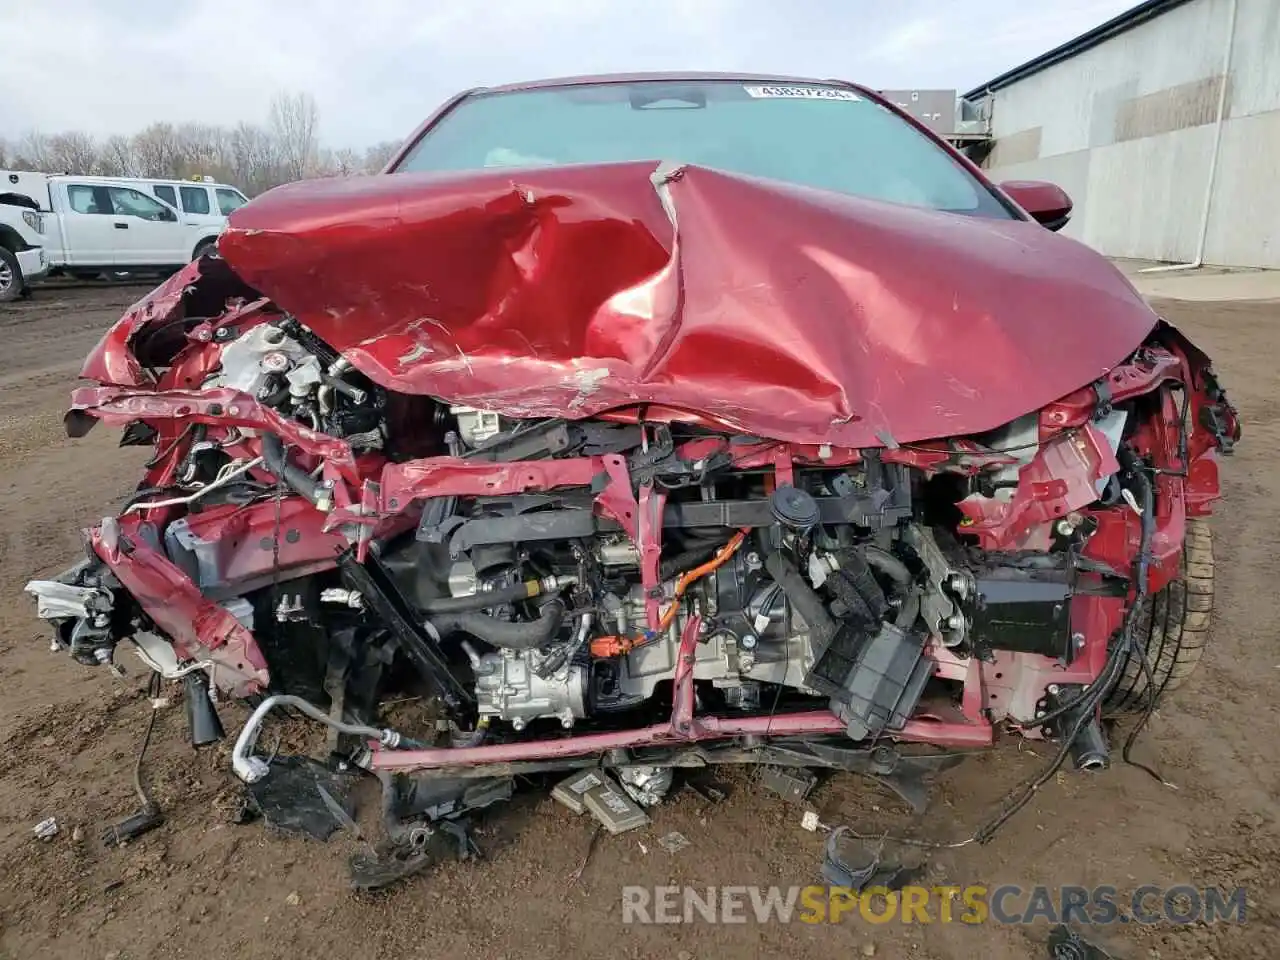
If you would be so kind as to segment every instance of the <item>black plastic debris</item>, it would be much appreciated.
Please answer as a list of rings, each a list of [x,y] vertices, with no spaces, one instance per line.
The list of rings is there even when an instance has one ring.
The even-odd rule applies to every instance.
[[[469,811],[482,809],[496,803],[510,801],[514,791],[514,777],[473,778],[400,775],[393,778],[390,798],[390,809],[398,820],[406,821],[423,817],[433,820],[458,816]]]
[[[897,890],[911,883],[921,872],[921,867],[917,865],[911,866],[886,859],[883,855],[883,842],[874,849],[865,844],[853,843],[849,845],[859,848],[861,855],[852,858],[842,855],[840,848],[842,838],[849,829],[843,826],[833,829],[825,844],[821,871],[823,876],[831,885],[858,891],[871,887],[880,887],[890,890]]]
[[[357,851],[349,859],[349,875],[351,887],[355,890],[369,892],[387,888],[449,860],[465,860],[480,859],[481,852],[471,835],[469,824],[464,820],[445,820],[416,831],[410,844],[382,851]]]
[[[804,801],[817,783],[817,775],[804,768],[789,769],[773,765],[762,765],[760,769],[760,782],[767,789],[779,795],[789,802],[798,804]]]
[[[122,846],[142,835],[163,825],[164,816],[155,804],[148,804],[135,813],[106,827],[102,833],[103,843],[108,846]]]
[[[1104,951],[1064,925],[1059,924],[1051,931],[1048,940],[1049,956],[1054,960],[1114,960],[1111,954]]]
[[[350,795],[356,781],[354,774],[337,772],[310,758],[283,755],[272,762],[270,775],[246,787],[253,807],[269,827],[284,833],[308,836],[324,842],[335,832],[348,826],[351,821]]]

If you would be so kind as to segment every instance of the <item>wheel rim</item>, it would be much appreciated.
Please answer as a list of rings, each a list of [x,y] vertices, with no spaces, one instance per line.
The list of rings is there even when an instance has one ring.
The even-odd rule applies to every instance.
[[[14,272],[7,262],[0,261],[0,293],[7,292],[14,285]]]

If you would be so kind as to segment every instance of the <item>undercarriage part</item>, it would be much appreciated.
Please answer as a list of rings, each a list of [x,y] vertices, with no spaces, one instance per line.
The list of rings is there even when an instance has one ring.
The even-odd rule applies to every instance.
[[[385,889],[449,860],[468,860],[480,858],[480,851],[471,835],[469,824],[464,821],[445,820],[436,828],[422,828],[413,842],[381,852],[357,851],[349,859],[349,875],[351,887],[356,891],[369,892]]]
[[[113,575],[96,558],[76,564],[52,580],[34,580],[27,583],[23,590],[36,598],[38,615],[54,626],[53,649],[65,649],[78,663],[93,666],[111,662],[117,641],[116,621],[117,613],[113,589],[120,586]]]
[[[103,843],[109,846],[120,846],[162,825],[164,821],[163,814],[144,784],[142,774],[142,766],[150,744],[156,721],[157,709],[152,704],[145,731],[133,769],[133,784],[140,806],[135,813],[107,826],[102,833]],[[152,673],[147,690],[153,700],[159,693],[162,681],[160,675]]]
[[[914,550],[924,566],[925,584],[920,597],[920,615],[930,631],[940,637],[944,646],[951,648],[960,647],[966,642],[969,626],[963,611],[962,602],[973,595],[973,581],[967,571],[953,564],[938,544],[934,531],[930,528],[912,524],[903,530],[903,541]]]
[[[814,688],[830,694],[832,710],[845,722],[851,739],[860,740],[903,727],[914,711],[932,671],[932,661],[925,657],[921,639],[892,624],[883,623],[873,636],[853,624],[845,624],[837,632],[819,658],[807,680]]]
[[[1059,737],[1071,737],[1070,756],[1076,768],[1083,771],[1098,771],[1107,769],[1110,765],[1110,747],[1101,723],[1100,713],[1096,702],[1069,709],[1052,723],[1052,733]],[[1063,704],[1079,700],[1084,689],[1082,685],[1066,684],[1054,684],[1049,687],[1044,700],[1045,711],[1052,711]]]
[[[797,804],[802,803],[817,783],[817,776],[807,769],[801,768],[791,771],[773,764],[768,764],[761,767],[760,774],[760,782],[765,787],[789,802]]]
[[[450,859],[470,860],[480,858],[481,852],[473,837],[469,816],[512,797],[515,783],[510,776],[475,778],[443,778],[427,775],[392,775],[380,773],[383,826],[387,840],[377,849],[366,849],[353,854],[349,863],[350,879],[353,889],[368,891],[382,889]]]
[[[351,793],[357,781],[355,774],[336,771],[310,758],[295,756],[281,756],[272,760],[272,776],[250,782],[246,788],[253,810],[262,816],[268,827],[279,832],[306,836],[324,842],[334,833],[351,823]]]
[[[225,737],[225,732],[211,698],[208,677],[203,671],[197,670],[183,676],[184,698],[190,741],[193,746],[198,748],[218,742]]]
[[[263,701],[253,712],[240,732],[232,752],[232,769],[240,779],[247,783],[253,783],[266,777],[270,769],[267,761],[252,754],[263,722],[268,714],[279,707],[291,707],[311,718],[342,733],[378,742],[384,746],[393,748],[400,745],[405,739],[395,730],[348,723],[331,717],[324,711],[307,701],[291,695],[274,695]]]
[[[883,843],[874,848],[859,841],[859,855],[852,858],[841,850],[842,842],[850,831],[845,827],[837,827],[830,834],[825,842],[821,871],[825,879],[833,886],[856,892],[869,888],[888,890],[898,890],[910,883],[919,875],[920,867],[908,867],[901,863],[883,857]]]
[[[651,765],[638,765],[619,768],[619,779],[623,787],[631,797],[644,807],[656,806],[665,798],[673,783],[673,772],[671,768]]]
[[[444,779],[422,776],[402,775],[392,778],[390,788],[393,792],[390,797],[383,796],[384,813],[393,816],[398,823],[395,829],[388,829],[389,833],[403,837],[408,821],[424,817],[432,821],[455,817],[512,799],[514,782],[512,777],[493,777],[477,779]]]
[[[598,781],[601,767],[624,770],[632,767],[698,769],[724,764],[764,764],[786,769],[837,770],[869,777],[896,794],[918,814],[926,812],[931,777],[959,765],[970,752],[907,752],[886,743],[871,748],[855,746],[844,736],[822,735],[803,738],[775,737],[762,744],[693,744],[610,751],[603,755],[572,756],[547,760],[502,763],[503,772],[516,776],[559,771],[578,771],[573,780],[587,785],[576,791],[579,796]],[[492,769],[475,765],[423,771],[418,776],[466,779],[492,777]]]

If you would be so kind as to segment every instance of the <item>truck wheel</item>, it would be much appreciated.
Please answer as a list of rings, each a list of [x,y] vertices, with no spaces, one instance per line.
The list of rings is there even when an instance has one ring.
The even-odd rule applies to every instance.
[[[0,247],[0,303],[17,300],[26,286],[22,271],[15,255],[6,248]]]
[[[192,260],[198,260],[208,254],[216,254],[216,238],[208,238],[198,243],[193,253]]]
[[[1106,699],[1106,712],[1127,713],[1143,712],[1152,698],[1158,705],[1164,695],[1182,685],[1199,664],[1208,640],[1214,595],[1215,572],[1211,529],[1204,518],[1188,518],[1180,573],[1176,578],[1144,602],[1138,611],[1135,624],[1138,643],[1145,651],[1151,667],[1151,683],[1136,654],[1128,655],[1119,680]]]

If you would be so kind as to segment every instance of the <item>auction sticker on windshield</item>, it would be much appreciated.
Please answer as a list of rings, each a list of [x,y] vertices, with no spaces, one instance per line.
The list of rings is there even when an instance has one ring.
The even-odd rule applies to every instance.
[[[788,98],[832,100],[858,101],[862,98],[850,90],[837,88],[782,85],[745,85],[744,89],[749,96],[755,98]]]

